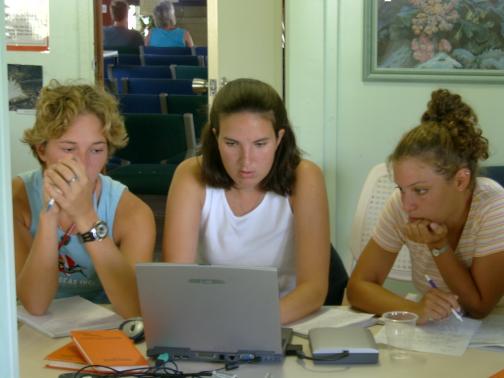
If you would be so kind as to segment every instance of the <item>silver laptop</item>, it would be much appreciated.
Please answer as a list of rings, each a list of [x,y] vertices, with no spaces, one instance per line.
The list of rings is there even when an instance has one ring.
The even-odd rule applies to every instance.
[[[137,281],[148,355],[155,356],[167,352],[174,360],[213,361],[219,362],[262,361],[278,361],[282,359],[285,346],[290,340],[290,331],[286,330],[282,333],[279,306],[277,272],[275,268],[202,265],[192,264],[188,265],[164,263],[141,263],[136,266]]]

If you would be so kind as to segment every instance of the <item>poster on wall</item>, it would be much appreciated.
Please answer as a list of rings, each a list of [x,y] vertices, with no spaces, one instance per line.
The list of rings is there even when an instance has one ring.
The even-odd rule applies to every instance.
[[[5,29],[7,50],[22,51],[46,51],[49,47],[48,43],[49,35],[49,0],[40,0],[36,1],[26,0],[5,0]]]
[[[35,107],[36,101],[42,87],[42,66],[28,65],[8,64],[8,87],[9,111],[33,114]]]

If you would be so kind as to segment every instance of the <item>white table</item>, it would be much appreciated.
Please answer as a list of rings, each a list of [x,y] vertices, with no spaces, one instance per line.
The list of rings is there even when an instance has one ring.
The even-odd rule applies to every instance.
[[[379,344],[380,357],[378,365],[315,365],[310,361],[301,361],[293,357],[286,357],[283,363],[262,365],[242,365],[239,369],[231,371],[240,378],[279,378],[334,377],[336,373],[338,378],[351,377],[371,377],[375,378],[386,377],[426,377],[430,378],[439,377],[447,378],[456,377],[488,377],[492,374],[504,368],[504,353],[474,349],[468,349],[462,357],[457,357],[417,352],[410,352],[410,358],[403,360],[393,360],[390,355],[390,350],[388,346]],[[52,339],[25,324],[19,328],[19,349],[21,378],[55,378],[66,371],[46,368],[43,360],[46,355],[68,342],[69,338]],[[222,365],[210,364],[188,363],[178,363],[182,371],[198,371],[208,369],[214,369]],[[305,353],[309,353],[309,348],[305,339],[295,338],[293,342],[303,344]],[[139,348],[145,353],[145,344],[140,344]],[[376,332],[379,326],[375,326],[372,331]]]

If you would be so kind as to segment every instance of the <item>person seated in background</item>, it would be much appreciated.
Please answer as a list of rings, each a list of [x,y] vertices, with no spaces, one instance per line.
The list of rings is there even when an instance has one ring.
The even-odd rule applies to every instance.
[[[192,47],[194,46],[192,38],[189,32],[185,29],[176,27],[176,19],[174,6],[172,2],[168,1],[162,1],[153,9],[153,14],[154,22],[156,27],[152,28],[146,38],[145,43],[146,46],[164,47]]]
[[[101,88],[85,85],[61,85],[54,80],[41,90],[37,103],[35,125],[24,132],[23,141],[29,145],[42,167],[16,176],[12,182],[17,296],[24,307],[32,314],[43,315],[54,298],[78,295],[98,303],[110,301],[117,313],[126,318],[140,315],[136,286],[135,263],[152,261],[155,237],[154,217],[149,207],[118,182],[101,174],[109,157],[116,149],[126,146],[127,134],[115,99]]]
[[[478,161],[488,159],[488,142],[478,125],[477,116],[469,106],[462,101],[461,97],[446,90],[441,89],[433,92],[427,110],[422,116],[421,124],[405,134],[388,159],[398,188],[393,194],[383,210],[372,237],[360,257],[349,281],[347,295],[352,306],[368,312],[379,313],[394,310],[406,310],[419,314],[419,323],[446,318],[455,310],[461,310],[471,317],[481,318],[487,315],[503,297],[504,288],[504,189],[493,180],[478,178]],[[403,243],[409,248],[411,258],[413,283],[423,296],[419,302],[414,302],[397,295],[382,287]],[[427,280],[429,276],[432,280],[430,285]]]
[[[210,264],[277,267],[278,271],[282,324],[294,321],[318,309],[326,298],[330,247],[328,205],[323,174],[318,166],[307,160],[302,159],[282,100],[272,87],[262,82],[251,79],[238,79],[228,83],[217,93],[212,106],[208,123],[203,130],[201,147],[202,155],[185,160],[178,166],[170,187],[167,201],[163,245],[164,261],[179,263],[194,263],[200,260]]]
[[[124,0],[113,0],[110,5],[110,11],[114,22],[112,26],[105,27],[103,30],[103,42],[105,50],[121,47],[127,47],[136,48],[145,44],[141,33],[133,29],[128,29],[128,3]]]

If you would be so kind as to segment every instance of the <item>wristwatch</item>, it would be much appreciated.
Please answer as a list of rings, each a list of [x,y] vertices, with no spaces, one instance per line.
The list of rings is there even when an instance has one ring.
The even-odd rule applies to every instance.
[[[433,248],[432,247],[431,252],[434,257],[437,257],[443,254],[449,250],[450,248],[448,244],[445,244],[445,245],[439,248]]]
[[[98,240],[99,241],[103,240],[108,234],[108,226],[105,221],[99,220],[98,220],[89,231],[86,232],[81,234],[78,234],[80,241],[84,243]]]

